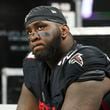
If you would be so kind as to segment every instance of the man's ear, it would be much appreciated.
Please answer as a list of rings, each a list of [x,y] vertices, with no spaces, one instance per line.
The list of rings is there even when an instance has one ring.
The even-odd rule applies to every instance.
[[[69,27],[66,25],[62,25],[61,28],[61,35],[63,36],[61,36],[64,40],[66,38],[69,32]]]

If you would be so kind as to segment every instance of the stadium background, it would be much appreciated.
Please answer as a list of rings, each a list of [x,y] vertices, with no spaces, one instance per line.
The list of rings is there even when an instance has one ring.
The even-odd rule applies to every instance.
[[[22,67],[22,61],[29,49],[28,48],[28,43],[25,35],[24,28],[24,20],[25,16],[31,8],[32,8],[39,5],[51,5],[52,2],[56,2],[60,4],[63,3],[70,3],[72,12],[73,11],[75,11],[75,5],[73,1],[71,0],[15,0],[0,0],[0,70],[4,67]],[[86,26],[93,27],[97,26],[101,27],[106,26],[110,26],[110,11],[109,0],[94,0],[93,9],[93,16],[87,19],[83,19],[83,27],[88,27]],[[110,35],[102,35],[100,36],[96,35],[92,36],[85,35],[87,36],[75,36],[78,41],[85,44],[90,44],[97,46],[110,55],[110,50],[109,52],[110,44]],[[20,93],[21,87],[23,81],[23,77],[19,76],[20,77],[8,77],[8,87],[7,85],[8,91],[7,90],[8,97],[8,104],[16,104]],[[2,95],[1,88],[2,90],[1,83],[1,79],[0,82],[0,103],[2,103],[1,100]],[[1,71],[0,73],[0,78],[1,76]]]

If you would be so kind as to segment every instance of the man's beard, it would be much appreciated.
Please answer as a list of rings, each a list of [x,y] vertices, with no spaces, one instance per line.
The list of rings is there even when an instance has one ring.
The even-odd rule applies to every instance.
[[[40,60],[49,60],[53,58],[56,58],[54,57],[58,54],[57,53],[59,50],[61,42],[61,40],[60,36],[59,37],[58,35],[52,44],[47,46],[46,49],[39,53],[40,52],[36,53],[38,52],[34,53],[37,59]]]

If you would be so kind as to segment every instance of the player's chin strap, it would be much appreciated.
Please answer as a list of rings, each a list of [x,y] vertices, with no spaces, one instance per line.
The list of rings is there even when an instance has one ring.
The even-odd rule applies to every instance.
[[[103,100],[102,99],[102,104],[103,110],[110,110],[110,108],[107,103]]]

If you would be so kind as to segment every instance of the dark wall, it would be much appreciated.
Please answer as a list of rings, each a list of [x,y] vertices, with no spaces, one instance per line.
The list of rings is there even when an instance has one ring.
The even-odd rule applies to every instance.
[[[23,29],[23,25],[25,16],[31,8],[32,8],[39,5],[44,4],[45,4],[46,6],[47,2],[46,0],[39,0],[41,1],[35,0],[8,0],[10,1],[2,0],[4,1],[0,1],[0,28],[9,29],[7,30],[13,29],[17,29],[21,30]]]
[[[89,36],[88,34],[88,36],[86,35],[84,36],[75,36],[75,40],[76,39],[78,43],[81,43],[85,45],[92,45],[97,47],[101,49],[103,50],[101,51],[103,51],[109,55],[110,58],[110,48],[109,50],[110,46],[110,35],[93,35]]]

